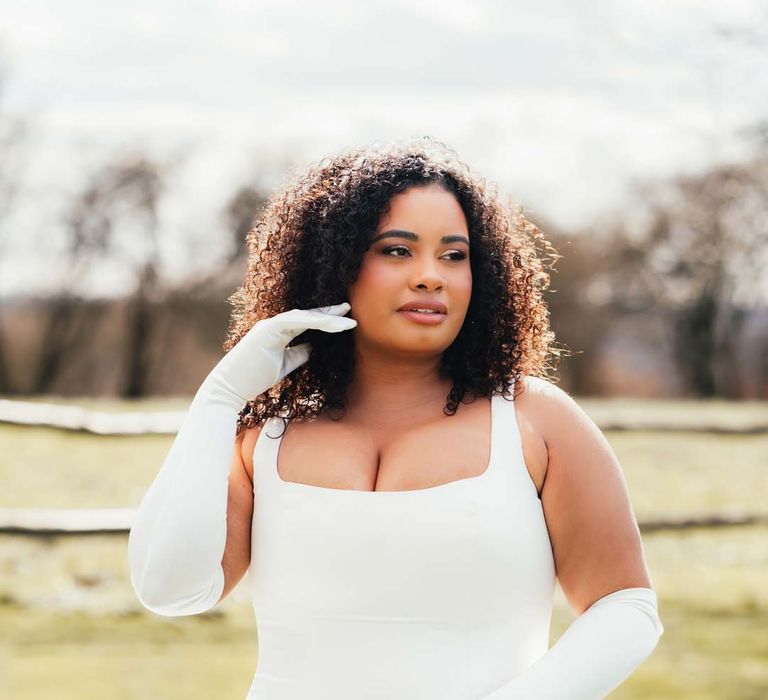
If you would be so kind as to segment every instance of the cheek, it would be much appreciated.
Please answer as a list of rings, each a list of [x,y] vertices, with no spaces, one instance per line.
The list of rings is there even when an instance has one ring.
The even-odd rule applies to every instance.
[[[354,306],[356,301],[359,306],[391,306],[393,301],[389,294],[397,289],[398,282],[393,270],[385,265],[378,265],[373,261],[362,265],[356,280],[349,290],[349,302]]]
[[[471,270],[468,270],[457,276],[452,285],[457,303],[461,303],[465,308],[468,307],[472,291],[472,277]]]

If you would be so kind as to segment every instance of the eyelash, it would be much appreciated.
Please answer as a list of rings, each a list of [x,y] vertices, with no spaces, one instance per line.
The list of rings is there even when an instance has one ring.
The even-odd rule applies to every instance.
[[[387,255],[392,251],[400,249],[408,251],[408,247],[400,245],[396,245],[394,246],[389,246],[382,249],[382,254]],[[453,251],[453,254],[459,255],[460,257],[451,259],[456,262],[466,259],[467,255],[462,251]],[[390,256],[393,257],[405,257],[398,255],[396,256]]]

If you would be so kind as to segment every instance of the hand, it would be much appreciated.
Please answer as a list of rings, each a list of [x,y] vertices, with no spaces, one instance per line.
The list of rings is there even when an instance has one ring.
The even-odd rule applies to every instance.
[[[335,305],[310,309],[293,309],[259,321],[244,336],[224,357],[211,372],[204,382],[230,394],[234,394],[241,404],[266,391],[280,380],[308,360],[311,349],[310,343],[304,343],[290,348],[286,347],[291,340],[309,328],[334,333],[349,330],[358,325],[355,319],[343,317],[352,308],[348,301]]]

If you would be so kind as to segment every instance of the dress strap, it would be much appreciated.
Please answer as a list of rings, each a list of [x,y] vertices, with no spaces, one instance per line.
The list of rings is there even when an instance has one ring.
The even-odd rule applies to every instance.
[[[257,482],[263,487],[275,484],[279,478],[277,471],[277,460],[279,448],[287,425],[287,420],[280,416],[272,416],[266,419],[255,444],[253,457],[254,473],[254,486]]]
[[[503,426],[500,450],[502,454],[502,463],[509,476],[513,487],[531,491],[533,497],[538,501],[539,497],[538,492],[529,472],[525,461],[521,434],[517,418],[516,398],[504,398],[501,394],[497,395],[499,423]],[[510,390],[514,395],[514,380]]]

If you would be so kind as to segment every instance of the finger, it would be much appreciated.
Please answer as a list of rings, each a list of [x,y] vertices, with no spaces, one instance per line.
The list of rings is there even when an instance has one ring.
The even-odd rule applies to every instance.
[[[342,332],[353,328],[358,324],[355,319],[344,317],[336,314],[346,313],[351,307],[347,302],[333,306],[304,310],[294,309],[285,320],[287,324],[297,329],[315,329],[330,332]],[[330,309],[335,313],[329,313],[323,309]]]
[[[332,318],[320,319],[313,319],[309,321],[307,327],[308,327],[330,333],[335,333],[342,332],[353,329],[357,326],[357,321],[353,319],[330,317]]]
[[[286,348],[283,355],[283,359],[282,378],[292,372],[298,367],[305,363],[308,359],[311,351],[311,347],[310,343],[303,343],[292,347]]]
[[[314,311],[319,312],[325,314],[331,314],[341,316],[345,314],[350,310],[351,306],[348,302],[342,302],[342,303],[334,305],[319,307],[315,309],[310,309],[310,311]]]

